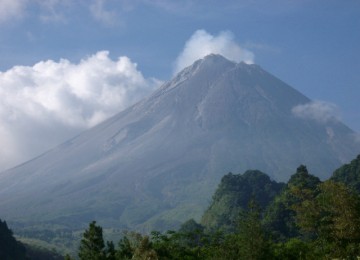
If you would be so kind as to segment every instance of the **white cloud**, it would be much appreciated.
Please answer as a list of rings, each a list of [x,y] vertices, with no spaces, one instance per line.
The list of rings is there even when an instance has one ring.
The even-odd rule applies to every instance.
[[[16,19],[20,18],[23,14],[23,13],[27,0],[0,0],[0,24],[7,21],[11,19]]]
[[[338,108],[335,104],[323,101],[312,101],[306,104],[298,105],[292,108],[292,113],[296,116],[301,118],[314,120],[323,123],[330,121],[336,121],[340,120],[340,113]]]
[[[186,43],[184,49],[176,59],[174,73],[178,72],[182,69],[190,65],[195,61],[202,58],[207,55],[212,53],[216,54],[220,54],[229,59],[238,62],[243,61],[250,64],[254,63],[254,55],[252,52],[241,47],[234,41],[234,37],[232,33],[228,31],[224,31],[220,32],[217,36],[212,35],[208,33],[204,30],[197,30]]]
[[[151,92],[159,84],[155,80],[145,79],[137,69],[136,64],[126,57],[121,57],[117,60],[110,59],[108,51],[101,51],[75,64],[63,59],[57,62],[51,60],[39,62],[33,66],[16,66],[5,72],[0,72],[0,94],[1,98],[0,107],[0,170],[18,163],[50,148],[81,131],[94,125],[129,106]]]

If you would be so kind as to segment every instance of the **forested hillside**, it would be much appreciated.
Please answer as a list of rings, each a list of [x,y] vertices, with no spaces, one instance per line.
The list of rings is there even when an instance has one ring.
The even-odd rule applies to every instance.
[[[61,255],[53,251],[48,250],[44,248],[34,247],[36,246],[21,243],[21,242],[16,240],[11,229],[10,230],[6,222],[0,219],[0,259],[3,260],[62,260],[63,258]]]
[[[154,232],[149,235],[144,235],[134,232],[124,233],[124,237],[119,241],[117,247],[110,241],[105,244],[102,234],[102,228],[94,222],[90,224],[89,229],[85,231],[78,254],[81,259],[89,259],[89,255],[96,255],[97,259],[336,259],[356,259],[360,254],[360,197],[357,182],[360,178],[359,173],[360,155],[356,159],[336,170],[330,180],[322,181],[309,173],[305,165],[300,165],[286,184],[273,182],[267,175],[259,171],[248,171],[241,175],[229,173],[223,177],[208,209],[204,214],[200,224],[191,219],[183,224],[178,231]]]
[[[124,232],[122,239],[116,243],[104,239],[102,227],[93,220],[83,234],[78,251],[71,256],[67,255],[65,259],[107,259],[111,260],[122,259],[355,259],[360,256],[360,195],[358,187],[360,158],[359,157],[337,169],[329,180],[323,181],[309,173],[305,165],[300,165],[286,184],[273,181],[266,174],[255,170],[247,171],[243,174],[228,174],[223,177],[213,197],[209,207],[204,213],[200,224],[192,219],[182,224],[181,228],[176,231],[168,231],[163,233],[156,231],[146,235],[131,231]],[[23,259],[24,247],[14,239],[5,222],[1,222],[1,234],[0,247],[1,259]],[[6,258],[10,248],[19,256]],[[7,236],[6,243],[3,238]],[[11,248],[7,243],[12,243]]]
[[[0,221],[0,259],[25,259],[25,247],[13,237],[13,233],[12,232],[8,227],[6,222],[1,220]]]
[[[346,164],[341,167],[335,171],[331,178],[331,180],[344,183],[346,185],[351,188],[360,193],[360,155],[358,155],[356,159],[352,160],[349,164]]]
[[[274,199],[284,186],[284,183],[278,183],[270,179],[266,174],[256,170],[247,170],[243,175],[229,173],[223,177],[212,199],[212,203],[205,212],[201,220],[201,224],[205,226],[208,229],[214,230],[219,229],[230,231],[234,231],[236,222],[240,213],[246,209],[250,200],[253,199],[258,203],[261,208],[266,208]]]

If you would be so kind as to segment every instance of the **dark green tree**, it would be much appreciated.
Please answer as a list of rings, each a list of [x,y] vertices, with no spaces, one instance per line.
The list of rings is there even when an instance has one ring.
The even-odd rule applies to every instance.
[[[321,182],[318,178],[308,173],[306,166],[300,165],[297,169],[296,173],[292,175],[285,187],[282,191],[267,208],[263,222],[267,231],[272,233],[274,239],[283,242],[289,238],[294,238],[300,236],[300,229],[296,222],[299,217],[296,215],[295,208],[301,209],[306,213],[311,203],[307,204],[311,198],[314,198],[318,193],[318,186]],[[306,203],[302,203],[306,200]]]
[[[273,246],[274,259],[289,260],[314,260],[321,259],[321,256],[314,255],[312,251],[311,244],[302,240],[298,238],[292,238],[283,243],[278,243],[274,245]]]
[[[270,246],[269,241],[266,237],[261,221],[261,213],[259,205],[258,205],[253,198],[249,203],[248,210],[241,216],[238,227],[238,238],[237,244],[239,248],[239,255],[241,259],[255,260],[262,259],[267,259],[271,258],[270,253]]]
[[[158,256],[156,252],[152,247],[152,244],[148,236],[143,236],[138,246],[135,250],[132,259],[137,260],[158,260]]]
[[[283,183],[278,183],[270,179],[266,174],[256,170],[249,170],[242,174],[235,174],[229,173],[223,177],[212,199],[212,201],[209,207],[205,212],[200,223],[208,229],[217,230],[219,227],[227,232],[234,232],[236,229],[236,225],[237,219],[241,211],[246,210],[249,204],[250,198],[255,198],[261,208],[266,208],[268,205],[282,189],[284,185]]]
[[[151,239],[152,243],[152,247],[157,253],[159,259],[172,259],[176,260],[189,259],[206,259],[205,257],[201,257],[201,250],[205,245],[205,241],[203,241],[204,235],[201,230],[196,227],[198,224],[194,225],[187,222],[185,229],[181,229],[181,227],[179,231],[168,231],[163,234],[159,232],[153,231]],[[186,228],[190,227],[190,229]],[[192,228],[195,227],[195,229]]]
[[[120,240],[118,244],[118,248],[116,251],[116,259],[126,260],[129,259],[133,259],[135,254],[135,251],[140,247],[144,237],[139,233],[131,231],[132,232],[125,231],[123,236]]]
[[[78,255],[80,259],[85,260],[101,260],[106,259],[106,256],[105,243],[104,243],[102,227],[97,225],[96,226],[96,221],[94,221],[89,224],[89,228],[84,232],[79,249],[79,251]]]
[[[116,260],[116,252],[114,244],[112,241],[107,241],[107,245],[106,249],[105,253],[106,251],[106,259],[109,260]]]
[[[64,260],[75,260],[68,254],[66,254]]]
[[[317,210],[320,212],[319,217],[314,224],[318,233],[318,238],[317,240],[319,247],[327,249],[325,252],[327,256],[334,258],[355,258],[360,255],[359,247],[360,239],[360,204],[359,195],[355,193],[343,184],[330,181],[326,181],[320,185],[320,193],[316,201],[318,205]]]
[[[26,251],[25,247],[13,237],[13,233],[12,232],[8,227],[6,222],[0,220],[0,259],[5,260],[11,260],[16,259],[18,260],[25,259],[25,255]]]
[[[360,155],[357,156],[357,157],[348,164],[345,164],[336,170],[335,171],[330,179],[334,181],[343,183],[347,186],[359,193],[360,193]]]

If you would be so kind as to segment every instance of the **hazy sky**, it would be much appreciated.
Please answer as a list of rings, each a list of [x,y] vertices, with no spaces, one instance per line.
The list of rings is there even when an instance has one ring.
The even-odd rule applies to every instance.
[[[107,118],[147,95],[164,81],[168,80],[178,71],[204,55],[213,52],[222,54],[232,60],[258,64],[315,101],[310,105],[302,106],[299,111],[318,110],[317,117],[329,116],[332,112],[354,130],[360,133],[360,1],[356,0],[258,0],[221,1],[163,0],[0,0],[0,170],[11,167],[40,153]]]

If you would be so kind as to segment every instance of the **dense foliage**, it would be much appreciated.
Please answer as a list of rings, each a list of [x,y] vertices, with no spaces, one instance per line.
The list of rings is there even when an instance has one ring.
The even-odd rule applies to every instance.
[[[12,232],[8,227],[6,222],[0,220],[0,259],[8,260],[17,259],[25,259],[25,247],[13,237],[13,233]]]
[[[22,259],[30,260],[34,259],[35,260],[62,260],[63,256],[54,251],[50,251],[50,250],[32,245],[25,244],[17,241],[13,235],[13,233],[8,227],[7,222],[0,220],[0,260],[24,260]]]
[[[360,155],[358,155],[356,159],[352,160],[349,164],[346,164],[341,167],[334,172],[332,178],[331,176],[331,180],[338,182],[342,182],[356,191],[360,193]]]
[[[319,192],[317,187],[320,183],[320,179],[309,174],[305,166],[301,165],[297,169],[296,173],[292,175],[290,179],[280,194],[279,193],[266,209],[263,221],[265,227],[272,235],[274,240],[279,241],[284,241],[290,238],[298,237],[300,234],[298,225],[296,225],[296,213],[293,207],[298,204],[301,200],[306,198],[310,200],[312,198]]]
[[[270,202],[274,200],[275,196],[280,192],[284,185],[271,180],[266,174],[256,170],[250,170],[241,175],[229,173],[223,177],[213,197],[212,202],[209,207],[205,212],[200,223],[208,229],[221,229],[225,231],[235,231],[235,224],[240,213],[246,209],[251,198],[255,199],[261,208],[266,208]]]

